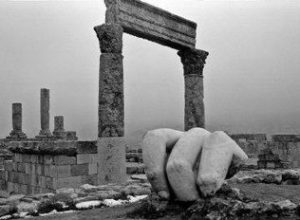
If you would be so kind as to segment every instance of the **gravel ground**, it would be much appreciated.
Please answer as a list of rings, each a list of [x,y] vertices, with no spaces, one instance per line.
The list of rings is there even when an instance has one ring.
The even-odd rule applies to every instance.
[[[300,204],[300,185],[286,185],[264,184],[235,184],[231,186],[237,187],[249,197],[269,201],[277,201],[284,200],[288,199],[297,204]],[[131,218],[127,218],[126,215],[142,207],[142,203],[135,204],[118,207],[96,209],[66,214],[53,215],[43,217],[27,218],[33,220],[82,220],[117,219],[128,220]],[[171,216],[167,215],[156,219],[163,220],[161,219],[170,220],[177,220],[181,219],[179,214],[175,214]],[[293,217],[292,219],[298,219]],[[288,219],[287,217],[283,219]]]

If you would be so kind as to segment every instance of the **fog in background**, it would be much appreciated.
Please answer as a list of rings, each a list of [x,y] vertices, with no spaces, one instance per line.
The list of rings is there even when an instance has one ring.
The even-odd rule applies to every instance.
[[[233,133],[248,132],[289,133],[300,133],[300,127],[300,1],[261,0],[257,1],[169,0],[147,0],[147,2],[165,9],[198,23],[197,40],[197,48],[206,50],[210,53],[204,71],[206,120],[209,130],[226,130]],[[0,1],[0,137],[6,137],[11,130],[11,102],[23,102],[23,129],[28,136],[35,136],[40,131],[39,98],[40,88],[50,88],[51,107],[51,130],[53,130],[53,116],[62,114],[65,118],[65,129],[76,131],[80,139],[97,139],[97,124],[99,61],[100,49],[93,27],[104,23],[105,6],[102,0],[84,1]],[[184,88],[183,69],[175,50],[124,34],[125,115],[125,131],[127,136],[133,139],[149,129],[164,127],[183,129]]]

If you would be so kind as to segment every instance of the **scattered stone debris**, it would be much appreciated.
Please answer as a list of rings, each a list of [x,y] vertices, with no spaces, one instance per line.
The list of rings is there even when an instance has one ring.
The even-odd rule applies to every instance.
[[[249,219],[285,219],[289,217],[297,217],[299,206],[289,200],[287,200],[276,202],[272,202],[253,200],[248,197],[239,191],[239,189],[233,188],[226,184],[225,183],[215,196],[203,199],[200,199],[193,203],[181,202],[178,201],[172,202],[161,201],[157,198],[150,198],[142,203],[144,204],[137,210],[135,210],[127,215],[126,217],[142,219],[169,219],[169,217],[180,217],[185,220],[205,219],[206,220],[226,220]]]
[[[291,170],[267,170],[263,169],[261,170],[241,171],[231,179],[227,180],[228,183],[240,183],[244,184],[251,183],[258,183],[273,184],[294,185],[300,185],[300,171],[299,169]]]
[[[121,185],[112,184],[97,186],[86,184],[83,185],[78,188],[64,188],[56,190],[56,193],[50,193],[31,195],[8,195],[4,193],[0,193],[0,220],[5,219],[25,218],[29,216],[43,216],[51,214],[69,212],[67,211],[83,210],[101,207],[111,207],[125,204],[134,203],[147,198],[151,192],[151,188],[150,184],[140,181],[130,181]]]

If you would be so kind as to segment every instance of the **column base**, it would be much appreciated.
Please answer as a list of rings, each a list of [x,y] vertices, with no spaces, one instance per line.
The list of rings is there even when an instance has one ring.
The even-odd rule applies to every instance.
[[[126,170],[126,144],[124,137],[102,137],[98,139],[97,143],[98,153],[98,184],[119,183],[125,183],[127,179]]]
[[[22,140],[27,139],[27,137],[25,133],[21,131],[17,131],[13,130],[10,132],[10,135],[6,137],[6,139],[11,140]]]
[[[56,139],[61,140],[78,140],[78,136],[77,138],[76,133],[75,131],[67,131],[61,130],[59,131],[53,131],[53,135]]]
[[[40,134],[35,137],[37,140],[50,140],[54,139],[53,135],[51,134],[50,130],[42,130],[38,133]]]

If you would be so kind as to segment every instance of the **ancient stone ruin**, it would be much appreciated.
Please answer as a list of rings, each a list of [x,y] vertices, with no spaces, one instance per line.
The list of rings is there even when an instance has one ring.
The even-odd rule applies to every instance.
[[[105,24],[95,27],[100,46],[101,53],[100,60],[99,95],[99,106],[98,141],[100,160],[99,166],[104,175],[100,182],[106,182],[115,181],[120,182],[124,181],[125,171],[124,121],[124,103],[123,60],[122,50],[123,42],[122,38],[124,33],[130,34],[177,50],[183,66],[185,83],[185,130],[195,127],[205,127],[203,95],[203,69],[208,52],[196,49],[196,23],[183,18],[156,7],[137,0],[132,1],[128,0],[105,0],[105,4],[107,8],[106,13]]]
[[[98,103],[98,141],[78,141],[75,131],[66,131],[64,127],[64,116],[54,116],[54,131],[50,131],[50,90],[45,88],[40,90],[40,118],[41,128],[38,134],[33,138],[28,138],[22,127],[22,103],[12,103],[12,130],[7,138],[1,140],[1,144],[7,145],[12,153],[0,157],[0,173],[2,177],[1,188],[13,192],[26,194],[53,191],[62,187],[77,187],[88,182],[94,185],[112,183],[126,183],[127,174],[144,173],[142,150],[126,150],[124,123],[124,95],[122,41],[124,32],[174,49],[183,65],[184,83],[185,87],[184,126],[186,131],[196,127],[205,128],[205,118],[203,86],[203,70],[208,53],[203,50],[196,49],[196,32],[197,24],[186,19],[138,0],[105,0],[106,10],[105,24],[95,27],[100,46],[99,98]],[[290,167],[294,168],[300,166],[299,137],[293,138],[274,136],[273,140],[267,140],[264,134],[253,135],[245,134],[234,135],[230,135],[251,159],[259,157],[258,168],[277,168]],[[139,166],[129,166],[126,162],[137,162]],[[263,150],[268,146],[268,150]]]

